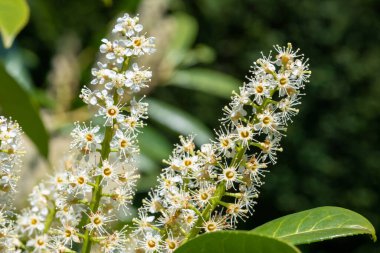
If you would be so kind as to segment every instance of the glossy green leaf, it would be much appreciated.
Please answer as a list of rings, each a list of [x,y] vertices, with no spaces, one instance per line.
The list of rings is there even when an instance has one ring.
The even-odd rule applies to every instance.
[[[232,90],[238,91],[238,87],[240,86],[240,81],[228,75],[215,71],[204,69],[197,68],[199,69],[193,69],[176,71],[173,76],[169,83],[170,84],[188,89],[197,90],[207,93],[211,95],[220,97],[225,98],[230,98]]]
[[[266,223],[252,230],[256,234],[266,235],[284,240],[295,245],[321,241],[341,237],[363,234],[369,234],[375,242],[376,238],[375,230],[371,223],[365,218],[359,214],[345,208],[327,206],[312,209],[285,216]]]
[[[6,48],[8,48],[12,45],[13,41],[16,36],[27,23],[29,18],[29,8],[27,4],[26,0],[0,0],[0,31],[2,35],[3,42]]]
[[[48,143],[49,137],[38,112],[37,108],[26,91],[7,73],[3,65],[0,64],[0,107],[5,116],[9,116],[18,121],[24,131],[36,145],[40,152],[46,158],[48,154]]]
[[[280,240],[260,235],[253,234],[246,231],[221,231],[201,235],[179,247],[174,253],[248,253],[299,253],[300,251],[295,247],[287,243]]]
[[[147,99],[149,105],[149,114],[150,118],[156,121],[172,130],[184,135],[192,134],[196,134],[195,139],[196,144],[202,144],[208,142],[212,135],[209,129],[199,120],[195,117],[191,115],[186,112],[172,106],[161,101],[153,99]]]

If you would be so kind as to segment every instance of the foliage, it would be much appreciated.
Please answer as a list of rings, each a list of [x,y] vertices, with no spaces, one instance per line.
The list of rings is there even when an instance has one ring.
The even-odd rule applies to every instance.
[[[23,130],[28,134],[39,150],[46,159],[48,154],[48,142],[49,138],[41,119],[35,101],[32,101],[29,94],[7,73],[3,65],[0,63],[0,82],[2,83],[0,86],[0,104],[2,111],[5,115],[11,116],[19,122],[23,126]]]
[[[207,81],[192,76],[199,69],[216,71],[239,78],[246,73],[246,66],[259,55],[259,50],[266,50],[274,43],[294,42],[297,47],[301,47],[310,58],[313,69],[312,85],[308,92],[308,99],[302,106],[303,113],[289,130],[285,145],[287,147],[279,159],[281,161],[273,170],[262,190],[264,197],[256,209],[254,225],[274,217],[321,205],[333,205],[344,206],[362,213],[372,221],[377,228],[380,224],[378,193],[377,184],[380,179],[378,142],[379,112],[380,80],[376,70],[380,63],[378,58],[380,39],[374,31],[380,30],[380,23],[377,17],[378,1],[374,0],[360,1],[356,0],[346,1],[265,1],[199,0],[195,1],[173,1],[168,8],[169,15],[179,11],[197,22],[199,29],[189,28],[194,34],[183,53],[193,50],[194,55],[184,54],[174,61],[176,70],[170,78],[162,78],[150,95],[158,102],[199,118],[204,129],[215,127],[220,109],[225,102],[222,97],[228,97],[228,91],[217,90],[215,97]],[[85,0],[80,3],[36,0],[31,2],[32,13],[31,22],[18,38],[13,49],[22,54],[22,61],[32,81],[32,91],[29,96],[51,110],[55,107],[54,98],[42,95],[50,84],[45,71],[51,68],[50,61],[58,52],[59,40],[69,32],[80,38],[80,51],[77,51],[81,82],[86,83],[99,38],[106,33],[108,21],[122,10],[134,10],[139,1],[113,1],[113,5],[105,7],[102,2]],[[150,147],[150,142],[159,143],[164,138],[172,142],[177,134],[176,130],[169,129],[153,119],[148,124],[157,130],[153,137],[141,141],[141,146],[149,150],[144,158],[144,176],[139,190],[145,191],[154,184],[161,159],[167,155],[171,148],[163,148],[158,156],[157,149]],[[367,241],[341,239],[333,243],[310,247],[316,252],[325,252],[322,247],[326,245],[336,251],[353,252],[377,252],[378,245],[366,244]],[[207,60],[195,62],[196,53],[205,49],[196,45],[210,45],[203,55],[211,53]],[[70,117],[82,106],[78,101],[71,101],[68,110]],[[67,126],[63,123],[53,130],[56,134],[67,130]],[[190,83],[177,81],[181,75]],[[242,228],[251,229],[251,225],[240,224]]]
[[[12,45],[13,41],[16,36],[20,31],[27,23],[29,16],[29,8],[25,0],[4,0],[0,2],[0,33],[1,31],[4,46],[8,48]]]
[[[264,224],[252,230],[253,233],[269,236],[284,240],[295,245],[305,244],[346,236],[362,234],[370,234],[372,238],[376,242],[376,237],[375,230],[371,223],[364,217],[352,211],[343,208],[335,207],[320,207],[300,212],[282,217]]]

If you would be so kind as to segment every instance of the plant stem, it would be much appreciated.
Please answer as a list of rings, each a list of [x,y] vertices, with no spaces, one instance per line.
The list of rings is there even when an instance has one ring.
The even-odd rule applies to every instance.
[[[48,232],[53,221],[55,217],[56,211],[57,211],[55,206],[53,202],[53,207],[49,208],[49,213],[47,217],[45,222],[45,226],[43,232],[44,234]]]
[[[217,187],[214,195],[212,199],[211,200],[211,204],[207,206],[203,212],[200,218],[199,216],[193,228],[190,231],[188,235],[183,241],[181,244],[183,244],[194,237],[199,234],[200,230],[201,230],[202,222],[205,221],[209,220],[211,214],[218,205],[219,202],[224,195],[225,191],[225,182],[221,182]]]
[[[96,179],[95,185],[93,187],[92,194],[92,198],[90,204],[90,210],[94,213],[98,210],[100,201],[102,196],[102,185],[101,187],[102,176],[98,175]],[[110,149],[110,143],[112,139],[114,133],[113,128],[113,126],[108,126],[105,131],[105,135],[102,143],[101,160],[99,163],[99,167],[100,166],[102,165],[102,161],[108,159],[111,150]],[[91,240],[90,231],[86,230],[84,234],[84,240],[81,253],[89,253],[91,249]],[[83,224],[87,224],[89,221],[89,217],[88,217],[84,220]]]

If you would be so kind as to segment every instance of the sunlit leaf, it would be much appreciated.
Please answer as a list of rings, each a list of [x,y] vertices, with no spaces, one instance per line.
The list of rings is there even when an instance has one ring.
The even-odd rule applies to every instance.
[[[287,243],[280,240],[260,235],[253,234],[246,231],[220,231],[218,232],[209,233],[201,235],[186,243],[175,251],[175,253],[230,253],[228,252],[235,253],[300,253],[300,251],[295,247]]]
[[[25,132],[35,144],[43,156],[47,158],[48,152],[48,140],[49,138],[39,114],[37,108],[26,91],[7,73],[3,65],[0,64],[0,107],[6,116],[10,116],[14,119],[17,120]]]
[[[212,135],[210,131],[200,120],[184,111],[181,110],[163,102],[153,99],[147,99],[148,103],[150,104],[149,109],[149,114],[150,118],[156,121],[172,130],[184,135],[192,134],[196,134],[195,141],[198,144],[202,144],[208,142]]]
[[[226,98],[230,98],[232,90],[238,91],[238,87],[240,86],[240,81],[230,76],[216,71],[197,68],[199,69],[180,70],[175,72],[169,83],[173,85],[189,89],[202,91],[211,95]]]
[[[29,18],[29,8],[27,4],[26,0],[0,0],[0,31],[2,35],[4,46],[8,48],[12,45],[13,41],[16,36],[27,23]]]
[[[285,216],[266,223],[252,230],[256,234],[260,234],[277,238],[284,240],[295,245],[321,241],[341,237],[363,234],[367,234],[371,235],[373,240],[376,240],[375,229],[369,221],[361,215],[350,210],[338,207],[331,207],[327,206],[312,209]]]

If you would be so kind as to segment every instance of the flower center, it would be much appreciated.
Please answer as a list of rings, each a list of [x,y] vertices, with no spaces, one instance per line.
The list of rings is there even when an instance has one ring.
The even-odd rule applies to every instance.
[[[157,243],[153,240],[149,240],[147,244],[150,248],[155,248],[156,244]]]
[[[230,170],[226,172],[225,175],[227,179],[233,179],[235,175],[236,174],[232,171]]]
[[[30,222],[32,225],[36,225],[38,222],[38,220],[34,218],[32,218]]]
[[[189,215],[188,217],[187,215],[186,221],[189,225],[190,224],[193,222],[194,219],[193,216]]]
[[[133,43],[136,47],[140,47],[142,44],[142,43],[141,39],[137,38],[138,39],[134,39]]]
[[[93,221],[94,224],[97,225],[101,224],[102,222],[102,221],[99,217],[95,217]]]
[[[107,113],[109,117],[116,117],[119,112],[119,109],[117,107],[113,106],[109,108],[108,107]]]
[[[215,231],[217,227],[214,223],[211,223],[207,225],[207,230],[211,232]]]
[[[209,196],[208,195],[207,193],[202,193],[200,196],[202,200],[207,200]]]
[[[249,136],[249,131],[245,130],[244,130],[240,132],[240,136],[243,138],[248,138]]]
[[[81,176],[77,178],[78,185],[79,184],[81,185],[84,184],[85,180],[84,177]]]
[[[85,137],[88,142],[92,142],[93,140],[93,134],[89,133],[87,133]]]
[[[120,147],[122,148],[126,148],[128,145],[128,141],[124,139],[120,141]]]
[[[184,161],[185,166],[190,166],[192,163],[192,161],[188,159]]]
[[[37,243],[39,246],[43,246],[45,243],[43,240],[39,239],[38,238]]]
[[[110,168],[106,168],[103,170],[103,174],[106,176],[110,176],[112,174],[112,170]]]
[[[256,87],[256,92],[258,93],[262,93],[264,89],[263,86],[260,85]]]
[[[229,140],[227,139],[223,139],[221,142],[222,146],[224,147],[228,147],[229,145]]]
[[[288,81],[287,80],[285,77],[281,77],[283,78],[280,78],[279,83],[284,86],[285,85],[286,85]]]
[[[266,125],[267,125],[271,122],[271,118],[269,116],[265,116],[263,119],[263,123]]]
[[[68,228],[66,231],[65,229],[65,236],[67,237],[71,237],[72,233]]]
[[[176,243],[172,241],[169,241],[167,244],[169,249],[172,250],[174,250],[176,247]]]

